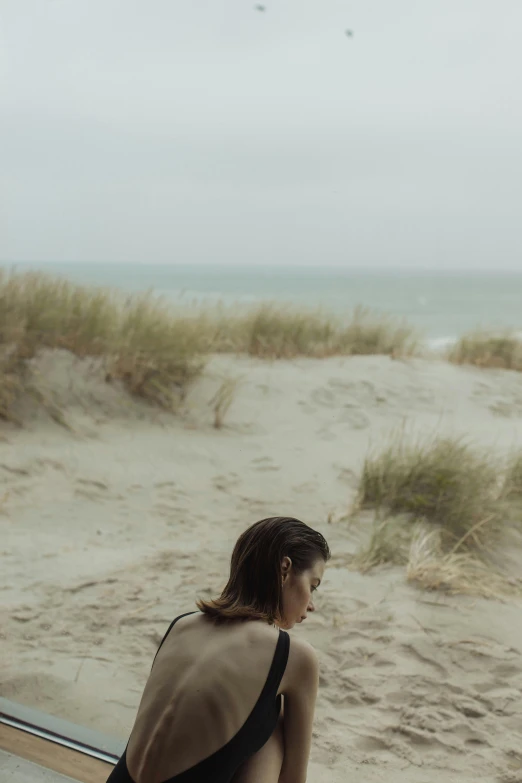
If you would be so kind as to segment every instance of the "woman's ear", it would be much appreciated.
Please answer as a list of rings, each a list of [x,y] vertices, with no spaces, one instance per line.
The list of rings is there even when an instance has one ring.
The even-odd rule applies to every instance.
[[[284,581],[288,575],[292,565],[292,563],[291,559],[287,556],[286,556],[282,559],[281,564],[281,570],[283,581],[284,583]]]

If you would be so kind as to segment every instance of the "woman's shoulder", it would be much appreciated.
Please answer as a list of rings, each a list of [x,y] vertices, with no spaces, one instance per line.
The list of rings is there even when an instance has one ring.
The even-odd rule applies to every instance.
[[[241,661],[248,662],[250,669],[253,659],[262,669],[269,664],[275,653],[279,639],[286,638],[288,652],[280,685],[280,693],[290,692],[315,680],[318,675],[318,658],[314,648],[307,640],[290,634],[286,631],[265,623],[253,621],[216,624],[211,618],[200,612],[182,617],[176,625],[179,634],[176,645],[179,651],[196,666],[202,652],[205,659],[209,657],[224,664],[233,663],[241,666]]]
[[[307,687],[312,685],[318,681],[319,671],[319,666],[318,657],[314,647],[309,642],[304,639],[298,637],[292,639],[290,646],[287,664],[282,684],[284,692],[289,693],[303,687]]]
[[[298,636],[291,635],[286,631],[260,624],[251,624],[256,627],[250,629],[261,644],[263,639],[272,651],[280,636],[288,637],[288,655],[281,683],[281,692],[288,692],[312,684],[318,679],[319,665],[317,652],[310,642]]]
[[[201,612],[196,612],[183,616],[176,624],[180,632],[193,628],[205,629],[212,637],[214,629],[217,635],[228,635],[227,631],[232,635],[238,635],[248,639],[254,643],[266,641],[267,645],[275,645],[279,637],[283,636],[288,638],[289,646],[289,663],[299,666],[309,666],[317,662],[317,654],[314,647],[306,640],[297,636],[292,636],[286,631],[264,623],[254,621],[225,623],[216,625],[213,620]]]

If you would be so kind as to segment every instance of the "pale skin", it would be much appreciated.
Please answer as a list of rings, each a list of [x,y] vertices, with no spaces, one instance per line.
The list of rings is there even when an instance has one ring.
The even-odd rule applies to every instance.
[[[308,571],[297,575],[290,558],[284,557],[280,564],[283,589],[283,610],[281,620],[273,627],[262,621],[235,622],[217,626],[211,619],[200,613],[182,618],[176,623],[159,653],[144,691],[127,750],[127,767],[135,783],[161,783],[193,766],[225,745],[239,730],[249,715],[261,692],[273,658],[279,629],[289,630],[315,610],[313,594],[320,584],[325,570],[324,560],[320,557]],[[259,751],[247,760],[235,775],[233,783],[305,783],[318,681],[317,659],[312,647],[302,639],[292,638],[288,662],[278,692],[283,695],[283,707],[278,724],[271,737]]]

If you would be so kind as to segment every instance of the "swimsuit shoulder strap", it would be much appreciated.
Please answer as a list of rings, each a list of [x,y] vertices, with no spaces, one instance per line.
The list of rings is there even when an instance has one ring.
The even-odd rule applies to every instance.
[[[178,620],[186,616],[197,613],[198,612],[192,611],[193,612],[188,612],[181,615],[177,617],[172,621],[167,630],[156,652],[152,665],[154,665],[157,655],[163,644],[170,632],[172,628]]]
[[[280,628],[277,643],[269,673],[265,684],[264,693],[269,693],[271,697],[275,697],[287,665],[289,655],[290,643],[290,637],[288,633]]]

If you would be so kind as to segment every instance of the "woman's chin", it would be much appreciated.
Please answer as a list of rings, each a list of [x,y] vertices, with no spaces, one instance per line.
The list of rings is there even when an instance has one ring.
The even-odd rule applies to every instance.
[[[285,619],[279,619],[279,620],[275,622],[276,627],[281,630],[288,630],[293,627],[293,624],[289,624],[287,620]]]

